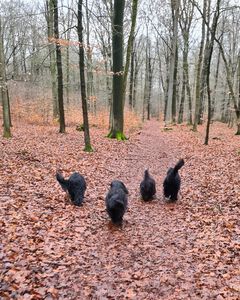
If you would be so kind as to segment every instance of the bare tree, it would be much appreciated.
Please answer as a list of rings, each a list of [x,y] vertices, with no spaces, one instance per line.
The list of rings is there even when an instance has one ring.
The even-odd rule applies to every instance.
[[[189,37],[191,25],[192,23],[194,7],[190,0],[184,2],[183,6],[181,6],[181,10],[180,15],[179,22],[183,38],[183,59],[182,82],[182,88],[181,99],[180,103],[178,119],[178,123],[182,123],[183,121],[183,115],[184,103],[186,94],[187,94],[188,114],[188,122],[191,126],[192,122],[192,105],[191,92],[189,80],[189,65],[188,61],[189,49]]]
[[[83,34],[83,30],[82,17],[83,19],[82,8],[83,2],[84,1],[80,0],[78,2],[78,23],[77,27],[79,43],[79,64],[80,78],[81,88],[82,108],[83,116],[84,134],[84,138],[85,146],[84,150],[88,152],[94,151],[93,150],[90,141],[89,124],[88,120],[87,99],[86,93],[85,76],[84,71],[85,67],[84,58],[84,53]]]
[[[54,1],[54,30],[56,45],[56,55],[57,73],[58,93],[59,114],[60,126],[60,133],[65,133],[65,120],[64,111],[63,92],[63,80],[62,63],[61,50],[61,46],[59,38],[58,19],[58,0],[51,0]]]
[[[167,101],[167,122],[171,122],[169,123],[175,122],[176,106],[176,92],[177,84],[176,80],[177,65],[178,57],[177,59],[178,37],[178,30],[179,8],[179,1],[175,0],[171,0],[172,17],[173,25],[173,31],[171,49],[170,59],[169,74],[168,92]]]
[[[57,80],[56,73],[56,59],[55,54],[54,33],[54,0],[47,0],[46,3],[46,15],[47,25],[48,45],[49,50],[50,66],[51,79],[52,87],[52,93],[53,113],[53,118],[56,119],[59,117],[59,111],[57,95],[57,87],[56,78]]]
[[[131,28],[128,40],[127,48],[126,61],[124,69],[123,88],[123,96],[124,100],[123,101],[125,102],[126,87],[127,83],[127,78],[130,64],[131,56],[134,41],[136,22],[137,16],[138,0],[132,0],[132,7],[131,24]]]
[[[211,116],[211,99],[210,80],[210,69],[212,56],[214,43],[215,39],[218,22],[220,11],[221,0],[217,0],[216,7],[214,14],[214,15],[211,28],[210,31],[211,32],[210,41],[207,46],[206,55],[208,59],[207,58],[206,75],[207,90],[208,100],[208,116],[206,130],[205,142],[203,144],[208,145],[209,135]]]
[[[4,50],[3,37],[2,26],[1,15],[0,17],[0,99],[2,103],[3,109],[3,137],[10,138],[11,136],[11,132],[10,127],[11,123],[10,116],[10,112],[8,94],[8,89],[6,81],[6,77]]]
[[[193,127],[193,131],[197,131],[197,126],[200,122],[200,82],[201,84],[200,78],[202,66],[203,55],[205,39],[205,23],[204,19],[206,18],[206,14],[207,0],[204,0],[203,5],[203,11],[202,18],[203,16],[202,25],[202,32],[200,46],[198,58],[197,68],[196,77],[196,81],[195,108],[195,114]]]
[[[124,110],[123,87],[123,22],[124,12],[125,0],[114,0],[114,11],[112,31],[112,40],[113,62],[113,105],[112,109],[113,115],[113,120],[110,132],[107,137],[114,138],[121,140],[125,140],[126,138],[123,132],[124,124]]]

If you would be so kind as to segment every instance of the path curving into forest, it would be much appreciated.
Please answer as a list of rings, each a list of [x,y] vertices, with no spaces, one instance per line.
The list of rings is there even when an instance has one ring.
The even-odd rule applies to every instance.
[[[89,154],[79,150],[79,144],[84,139],[71,127],[66,135],[59,135],[53,127],[46,128],[36,127],[29,128],[25,136],[21,136],[22,128],[17,128],[13,139],[8,141],[0,140],[4,147],[0,173],[1,182],[0,207],[2,235],[1,239],[0,299],[176,299],[238,299],[239,291],[239,229],[238,225],[240,191],[237,172],[240,166],[238,152],[239,140],[233,136],[231,131],[219,125],[211,130],[217,139],[211,140],[209,148],[202,145],[203,132],[193,133],[185,126],[173,126],[171,130],[165,131],[160,123],[153,120],[145,123],[142,130],[132,135],[128,141],[120,142],[103,138],[104,132],[98,129],[92,130],[95,152]],[[106,213],[104,200],[109,184],[114,179],[121,179],[129,190],[129,207],[125,216],[123,228],[116,228],[110,222]],[[64,200],[64,194],[55,180],[55,171],[60,168],[67,175],[76,170],[81,172],[86,178],[88,186],[84,205],[79,208]],[[162,183],[168,168],[176,163],[180,157],[187,162],[180,172],[182,179],[181,197],[176,204],[167,204],[162,198]],[[149,169],[157,184],[157,198],[148,204],[140,200],[139,187],[145,167]]]

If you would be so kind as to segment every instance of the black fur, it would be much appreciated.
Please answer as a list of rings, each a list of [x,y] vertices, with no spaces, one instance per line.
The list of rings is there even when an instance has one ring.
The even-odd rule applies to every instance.
[[[111,183],[110,189],[105,198],[106,206],[107,211],[113,223],[117,225],[121,225],[122,224],[123,216],[126,211],[128,202],[128,191],[126,187],[121,181],[115,180]]]
[[[167,172],[167,175],[163,183],[164,195],[165,197],[174,202],[175,201],[178,199],[178,193],[180,189],[181,181],[180,174],[179,176],[178,171],[184,164],[184,160],[182,159],[180,159],[174,168],[169,168]]]
[[[78,206],[82,205],[83,200],[85,191],[86,189],[86,182],[83,176],[76,172],[75,172],[68,178],[70,179],[64,179],[64,177],[59,173],[56,174],[56,178],[57,180],[60,184],[63,189],[63,190],[68,192],[74,205]]]
[[[150,175],[148,170],[145,170],[144,174],[144,178],[143,180],[140,184],[140,192],[143,200],[146,201],[152,200],[154,195],[156,194],[156,185],[155,181]]]

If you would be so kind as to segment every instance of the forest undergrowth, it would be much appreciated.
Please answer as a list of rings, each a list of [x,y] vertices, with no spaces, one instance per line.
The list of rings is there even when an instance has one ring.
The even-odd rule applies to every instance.
[[[92,144],[95,150],[92,154],[84,152],[83,132],[77,132],[74,126],[68,127],[66,134],[59,134],[56,126],[25,125],[20,123],[12,129],[13,139],[0,139],[0,226],[1,230],[0,241],[0,299],[186,299],[220,299],[239,300],[240,288],[240,277],[239,264],[240,242],[239,214],[240,188],[239,174],[240,166],[240,141],[232,129],[228,129],[224,124],[216,123],[212,125],[209,146],[203,146],[204,127],[200,125],[199,132],[194,133],[185,125],[173,126],[171,130],[165,130],[162,124],[156,121],[147,121],[142,129],[128,132],[129,138],[125,143],[105,138],[107,130],[95,127],[91,128]],[[121,179],[129,190],[129,208],[124,217],[123,228],[118,228],[112,225],[106,212],[104,199],[112,179]],[[61,170],[66,178],[74,171],[78,171],[85,177],[87,184],[84,206],[80,207],[73,206],[55,179],[56,170]],[[175,204],[169,204],[164,201],[162,194],[162,183],[168,167],[173,166],[179,158],[184,158],[185,164],[180,173],[182,180],[181,197]],[[157,182],[157,198],[149,203],[142,202],[139,193],[139,185],[146,167]]]

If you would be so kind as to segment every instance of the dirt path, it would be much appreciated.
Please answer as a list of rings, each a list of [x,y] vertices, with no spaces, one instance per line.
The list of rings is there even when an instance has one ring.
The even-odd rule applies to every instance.
[[[0,275],[0,298],[5,299],[174,299],[238,299],[239,287],[239,256],[238,197],[240,193],[237,176],[234,168],[238,169],[239,161],[237,150],[238,140],[218,129],[213,132],[222,139],[216,140],[207,148],[203,148],[200,133],[194,136],[188,129],[179,127],[169,132],[164,132],[157,121],[146,122],[142,131],[125,143],[98,138],[104,136],[102,132],[96,131],[93,137],[93,142],[97,148],[93,154],[87,154],[79,150],[79,133],[73,129],[66,135],[58,135],[53,128],[45,129],[41,132],[35,128],[29,132],[26,138],[16,138],[8,142],[2,141],[4,148],[4,158],[1,162],[3,167],[0,171],[2,192],[0,208],[2,232],[1,239],[1,255],[2,271]],[[112,226],[106,213],[104,199],[109,183],[114,179],[122,179],[129,189],[129,209],[125,216],[124,228],[119,229]],[[55,169],[61,167],[66,175],[77,169],[86,177],[88,186],[85,205],[79,209],[64,201],[64,195],[54,177]],[[175,204],[166,204],[162,198],[162,183],[168,167],[173,165],[181,156],[187,161],[181,172],[183,181],[181,199]],[[139,185],[146,166],[157,181],[157,199],[149,203],[144,203],[140,200]],[[14,134],[20,135],[21,129]],[[226,166],[226,152],[228,159]]]

